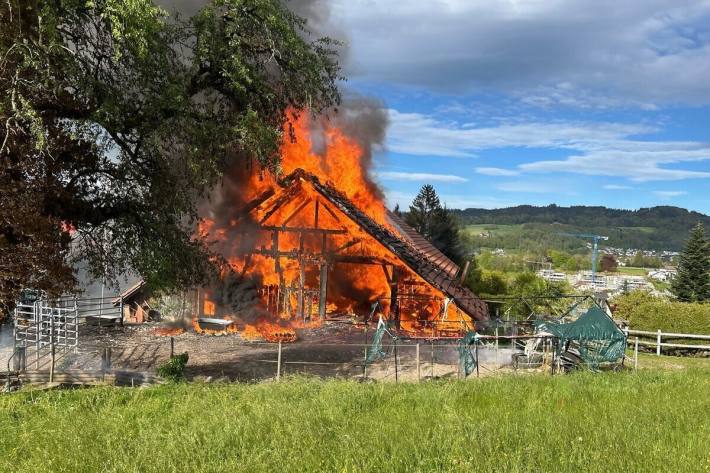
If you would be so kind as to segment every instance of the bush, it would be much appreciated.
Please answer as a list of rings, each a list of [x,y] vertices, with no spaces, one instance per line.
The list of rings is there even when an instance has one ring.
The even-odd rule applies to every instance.
[[[170,360],[160,365],[157,369],[157,374],[167,380],[176,382],[184,379],[184,370],[189,358],[188,353],[184,351],[184,353],[172,356]]]
[[[628,320],[631,329],[653,331],[660,329],[664,332],[677,333],[710,334],[710,304],[671,302],[650,296],[650,294],[639,291],[635,291],[629,294],[620,296],[614,301],[617,305],[614,317]]]

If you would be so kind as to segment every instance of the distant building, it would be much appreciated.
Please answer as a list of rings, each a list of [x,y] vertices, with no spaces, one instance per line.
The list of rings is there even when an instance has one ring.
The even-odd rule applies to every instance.
[[[677,274],[677,270],[664,268],[663,269],[653,270],[648,272],[648,277],[655,280],[663,282],[668,282],[674,279]]]
[[[562,282],[567,281],[567,274],[560,272],[556,272],[550,269],[544,269],[537,272],[537,275],[544,279],[548,281],[555,282]]]

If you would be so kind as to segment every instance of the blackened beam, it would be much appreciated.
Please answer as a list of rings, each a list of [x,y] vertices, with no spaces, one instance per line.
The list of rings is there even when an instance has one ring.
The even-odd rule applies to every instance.
[[[314,213],[314,227],[318,229],[319,223],[319,213],[320,199],[316,199]]]
[[[243,232],[247,232],[255,230],[260,230],[272,232],[285,232],[302,233],[325,234],[344,234],[348,231],[344,229],[326,229],[303,227],[291,227],[269,226],[259,226],[257,227],[245,228]]]
[[[286,227],[287,224],[296,216],[311,202],[311,198],[306,198],[304,202],[303,202],[284,220],[282,224],[282,227]]]
[[[326,211],[334,218],[336,222],[341,223],[340,219],[339,218],[329,206],[323,202],[322,204]]]
[[[354,238],[334,250],[335,253],[338,253],[353,246],[362,241],[362,239],[358,238]]]
[[[258,197],[249,202],[244,208],[240,209],[240,214],[244,215],[248,213],[259,206],[274,195],[275,193],[274,189],[270,189],[262,193],[262,194]]]
[[[295,196],[302,187],[298,184],[290,186],[290,188],[277,197],[275,201],[271,207],[266,213],[259,223],[262,224],[278,210],[283,205],[287,202],[294,198]]]
[[[322,263],[320,267],[319,289],[318,314],[321,319],[325,319],[326,314],[327,300],[327,288],[328,268],[328,264]]]
[[[388,266],[386,265],[382,265],[382,269],[389,285],[392,281],[392,277],[390,274],[388,270]]]
[[[350,255],[334,255],[330,253],[326,256],[325,260],[335,263],[345,263],[364,264],[379,265],[392,264],[392,262],[377,257]],[[304,254],[299,254],[298,250],[286,251],[280,251],[276,252],[271,249],[252,249],[248,253],[257,254],[277,259],[284,258],[295,260],[304,259]],[[305,259],[310,259],[316,262],[321,262],[324,258],[320,255],[307,255]]]
[[[393,265],[392,269],[392,273],[390,285],[390,297],[391,301],[390,312],[394,314],[395,326],[398,330],[400,327],[400,314],[398,300],[398,294],[399,268]]]
[[[392,262],[385,260],[381,258],[365,256],[349,255],[335,255],[332,260],[337,263],[345,263],[364,264],[379,265],[392,264]]]

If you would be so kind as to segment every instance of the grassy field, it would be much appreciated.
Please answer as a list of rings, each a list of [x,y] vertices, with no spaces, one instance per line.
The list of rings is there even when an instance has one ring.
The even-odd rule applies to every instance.
[[[464,226],[464,231],[465,231],[473,235],[477,235],[490,232],[491,234],[498,235],[507,235],[515,233],[520,232],[522,228],[522,224],[516,225],[509,225],[487,224],[472,224]]]
[[[146,389],[99,388],[19,393],[0,397],[0,471],[94,472],[309,471],[508,471],[603,472],[614,471],[710,471],[710,370],[705,363],[679,370],[669,365],[631,373],[579,374],[564,376],[522,376],[416,384],[359,384],[355,382],[294,379],[275,384],[193,385],[168,385]]]
[[[617,267],[617,273],[622,275],[641,276],[646,276],[649,270],[644,268],[634,267],[627,266],[627,267]]]

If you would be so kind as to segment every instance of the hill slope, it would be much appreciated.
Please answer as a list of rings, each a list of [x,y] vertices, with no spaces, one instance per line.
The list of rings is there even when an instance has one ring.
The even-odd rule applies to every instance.
[[[593,233],[609,236],[608,246],[654,250],[681,250],[691,227],[701,221],[710,230],[710,216],[676,207],[668,206],[660,206],[635,210],[624,210],[584,206],[562,207],[553,204],[545,207],[538,207],[526,205],[499,209],[477,209],[473,208],[453,211],[464,225],[485,224],[534,226],[535,230],[548,232],[552,235],[562,232],[576,232]]]

